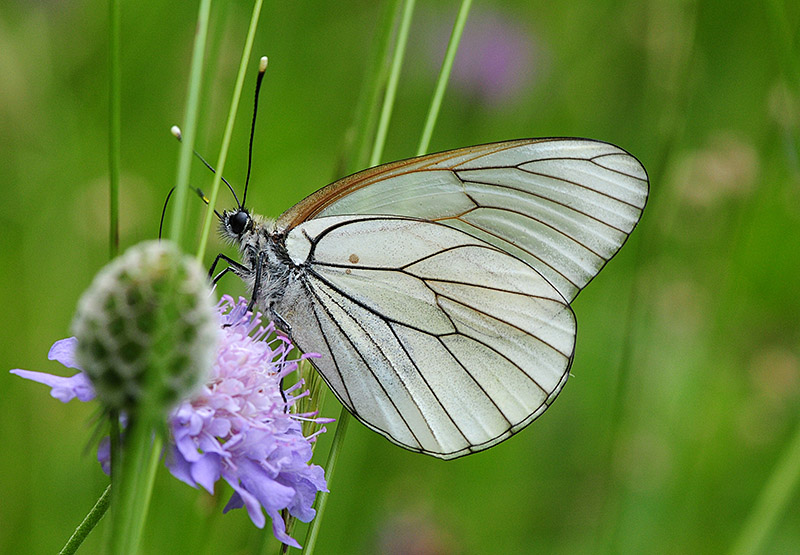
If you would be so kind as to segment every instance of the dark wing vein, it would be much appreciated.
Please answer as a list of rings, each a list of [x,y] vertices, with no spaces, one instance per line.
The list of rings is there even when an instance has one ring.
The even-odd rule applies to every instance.
[[[391,404],[418,445],[422,448],[423,443],[417,437],[409,424],[367,361],[362,353],[344,331],[342,327],[334,316],[327,310],[318,293],[315,289],[309,286],[306,290],[317,299],[317,303],[321,305],[332,321],[339,330],[342,336],[345,337],[364,364]],[[326,294],[327,298],[334,304],[351,317],[353,321],[380,352],[389,363],[389,367],[398,375],[398,379],[402,382],[390,359],[381,348],[366,331],[358,320],[351,315],[347,310],[332,297]],[[417,407],[433,436],[433,432],[428,423],[423,412],[417,403],[413,396],[409,396]],[[346,298],[350,298],[341,291],[335,287],[332,288]],[[392,434],[385,430],[380,430],[392,437]],[[345,382],[344,375],[340,373],[343,384]],[[373,423],[372,425],[377,428]]]
[[[486,398],[494,405],[498,412],[509,425],[508,431],[514,425],[508,418],[500,407],[482,385],[467,368],[461,362],[458,358],[446,344],[441,337],[436,338],[439,343],[447,352],[450,356],[457,364],[470,378],[481,391]]]
[[[350,301],[387,322],[401,325],[409,329],[434,337],[440,338],[455,335],[462,335],[475,341],[494,352],[500,357],[506,360],[529,378],[543,392],[548,393],[547,389],[542,386],[515,362],[506,355],[493,347],[477,338],[460,331],[450,332],[442,334],[435,334],[423,329],[384,315],[375,309],[344,291],[340,289],[328,279],[309,268],[309,273]],[[541,339],[514,325],[499,319],[475,307],[470,306],[433,291],[437,297],[441,296],[477,312],[491,319],[504,323],[521,331],[551,348],[563,356],[569,357]],[[525,293],[495,289],[505,292],[535,298],[539,298]],[[422,281],[427,285],[428,280],[409,274]],[[440,310],[444,312],[452,322],[446,310],[439,305]],[[468,286],[483,287],[468,283],[459,283]],[[366,268],[357,268],[361,271]],[[440,281],[431,279],[430,281]],[[454,281],[450,283],[458,283]]]
[[[599,167],[605,170],[613,172],[638,181],[646,182],[648,180],[613,168],[611,168],[595,162],[596,159],[609,156],[625,156],[630,158],[636,160],[633,156],[625,152],[619,151],[621,152],[612,152],[600,154],[588,158],[578,157],[553,157],[529,159],[513,167],[517,167],[520,165],[532,162],[549,161],[575,161],[590,162]]]
[[[398,343],[416,371],[439,405],[444,413],[453,424],[456,429],[466,442],[467,444],[471,443],[461,428],[449,412],[437,395],[435,389],[431,387],[427,379],[419,367],[414,359],[410,354],[405,346],[398,336],[392,325],[387,325]],[[435,434],[431,434],[436,438]]]
[[[608,171],[613,172],[638,181],[647,182],[647,180],[599,164],[588,158],[552,157],[554,158],[548,158],[526,159],[518,164],[510,165],[488,166],[482,166],[478,168],[462,168],[454,167],[450,170],[457,175],[460,172],[468,172],[492,170],[517,169],[528,174],[554,179],[597,194],[627,205],[637,209],[642,210],[641,206],[634,204],[603,191],[592,188],[583,183],[566,179],[561,176],[535,171],[521,167],[522,165],[539,162],[558,161],[574,161],[589,162],[598,167]],[[598,156],[619,155],[613,153]],[[414,170],[417,171],[435,171],[433,170]]]
[[[329,353],[330,353],[333,364],[342,384],[347,399],[345,404],[349,405],[351,411],[358,416],[358,412],[353,401],[343,375],[339,367],[339,363],[334,355],[334,351],[330,344],[327,335],[324,333],[321,320],[317,311],[319,309],[324,310],[332,321],[335,321],[327,308],[318,303],[312,303],[312,311],[321,335]],[[303,287],[309,294],[309,300],[313,294],[308,286],[304,282]],[[311,362],[316,366],[315,362],[312,358]],[[324,373],[320,372],[324,376]]]
[[[532,191],[508,185],[489,183],[462,178],[456,175],[463,184],[471,183],[499,189],[506,189],[521,193],[562,207],[572,212],[579,214],[617,231],[624,233],[628,232],[615,226],[597,217],[562,202],[556,200],[545,195],[536,193]],[[476,201],[472,196],[469,196],[470,200],[476,204],[476,208],[481,207],[490,207]]]
[[[462,306],[466,307],[515,329],[531,337],[567,358],[570,356],[562,352],[554,346],[541,338],[526,330],[501,318],[491,315],[446,294],[434,292],[439,297],[444,298]],[[482,286],[471,285],[474,287],[482,288]],[[520,295],[529,296],[523,293],[519,293]],[[436,282],[439,280],[429,280],[432,282]],[[443,307],[442,310],[446,310]]]
[[[358,266],[335,263],[328,263],[315,261],[313,265],[364,271],[396,271],[422,281],[427,285],[428,281],[470,286],[506,293],[520,295],[530,298],[549,300],[561,304],[552,298],[499,288],[454,280],[449,280],[429,278],[424,278],[400,268]],[[387,322],[400,324],[408,328],[437,338],[438,335],[417,327],[390,317],[381,313],[338,287],[326,277],[309,267],[308,274],[330,287],[355,304],[376,315]],[[491,316],[475,308],[475,310],[491,318]],[[462,247],[474,247],[479,245],[465,245]],[[429,257],[425,257],[419,260],[424,260]]]
[[[552,224],[523,212],[509,208],[499,206],[485,205],[480,205],[480,206],[465,213],[456,218],[467,223],[471,222],[464,220],[461,216],[466,215],[473,211],[483,208],[484,209],[495,210],[519,215],[550,229],[593,254],[601,259],[606,260],[604,256],[598,253],[588,246],[584,244],[578,239],[559,229]],[[626,232],[619,231],[624,234]]]
[[[543,265],[549,268],[578,290],[582,288],[559,269],[527,248],[513,242],[501,234],[494,232],[470,221],[464,220],[459,217],[448,217],[434,220],[438,222],[455,219],[488,235],[494,238],[518,249],[525,253],[533,259],[537,260]],[[470,233],[465,231],[465,233]]]
[[[606,197],[636,209],[641,210],[641,206],[632,203],[624,200],[612,195],[588,186],[585,184],[579,182],[566,179],[564,177],[551,175],[546,173],[533,171],[525,168],[517,167],[516,168],[528,174],[555,179],[563,182],[592,192]],[[598,167],[608,168],[598,165]]]
[[[635,160],[635,157],[629,154],[620,152],[621,153],[606,153],[597,155],[593,157],[587,159],[596,165],[602,168],[635,180],[647,183],[648,179],[633,175],[627,173],[614,168],[610,168],[599,163],[595,162],[596,159],[608,156],[627,156]]]

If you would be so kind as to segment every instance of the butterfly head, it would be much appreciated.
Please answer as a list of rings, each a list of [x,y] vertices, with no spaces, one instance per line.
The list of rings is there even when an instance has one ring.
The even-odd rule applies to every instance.
[[[224,211],[220,217],[221,227],[220,231],[223,236],[235,243],[241,243],[245,235],[253,229],[253,220],[247,209],[241,207],[232,211]]]

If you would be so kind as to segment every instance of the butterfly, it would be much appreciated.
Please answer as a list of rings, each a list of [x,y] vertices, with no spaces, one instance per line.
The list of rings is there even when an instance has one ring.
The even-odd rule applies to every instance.
[[[642,163],[623,149],[603,142],[571,137],[506,141],[452,150],[377,166],[338,180],[305,198],[273,221],[248,211],[243,204],[220,215],[222,235],[239,247],[241,263],[219,254],[210,273],[222,259],[229,264],[214,280],[230,270],[244,280],[255,304],[304,352],[320,353],[312,362],[341,403],[361,422],[404,448],[448,460],[492,447],[528,425],[548,408],[566,383],[574,355],[577,322],[570,303],[623,245],[641,217],[648,196],[649,180]]]

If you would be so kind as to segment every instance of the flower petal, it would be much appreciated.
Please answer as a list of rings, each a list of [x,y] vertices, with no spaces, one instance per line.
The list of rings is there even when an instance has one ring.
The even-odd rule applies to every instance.
[[[221,471],[220,457],[216,454],[206,453],[196,462],[191,465],[191,474],[193,479],[211,494],[213,495],[215,482],[220,478]]]
[[[111,456],[110,441],[109,437],[105,437],[99,443],[97,451],[97,457],[98,461],[101,465],[101,468],[106,475],[110,476],[111,472]]]
[[[261,505],[257,499],[238,484],[238,481],[233,478],[225,477],[226,480],[236,492],[231,498],[222,513],[225,513],[229,510],[245,506],[252,521],[258,528],[263,528],[265,524],[266,520],[261,508]]]
[[[82,370],[77,363],[75,355],[77,347],[77,337],[70,337],[55,342],[48,353],[48,359],[57,361],[66,367]]]
[[[273,525],[273,534],[278,540],[286,544],[299,549],[301,548],[300,544],[293,538],[286,533],[285,523],[279,512],[275,510],[267,510],[268,515],[271,517]]]
[[[70,377],[64,377],[46,373],[16,369],[9,372],[23,378],[47,385],[51,387],[51,396],[65,403],[75,398],[85,402],[95,398],[95,392],[91,384],[84,374],[80,372]]]
[[[197,484],[191,476],[191,465],[182,455],[178,448],[174,446],[173,447],[166,458],[165,463],[171,474],[176,478],[193,487],[197,488]]]
[[[293,488],[279,483],[272,479],[266,471],[258,464],[248,459],[244,459],[238,464],[237,476],[246,490],[255,496],[266,510],[280,510],[288,506],[294,498],[295,492]]]

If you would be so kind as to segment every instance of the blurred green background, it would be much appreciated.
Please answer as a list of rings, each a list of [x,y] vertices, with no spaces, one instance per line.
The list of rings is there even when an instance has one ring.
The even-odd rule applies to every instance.
[[[528,429],[488,451],[448,463],[404,451],[355,422],[351,424],[323,524],[317,553],[717,553],[732,548],[800,427],[800,183],[798,165],[800,5],[790,3],[574,0],[570,2],[476,1],[431,146],[432,151],[504,139],[537,136],[585,136],[616,143],[642,159],[651,176],[651,200],[631,241],[574,303],[580,329],[572,378],[553,407]],[[6,0],[0,4],[0,227],[0,295],[8,315],[0,321],[0,369],[23,368],[70,374],[45,356],[53,341],[67,336],[76,300],[107,259],[107,3],[91,0]],[[260,113],[249,205],[272,217],[340,174],[383,3],[364,1],[265,3],[252,59],[270,55]],[[93,404],[56,402],[45,387],[0,372],[0,552],[51,553],[59,549],[108,483],[93,457]],[[182,119],[197,7],[195,2],[144,0],[123,3],[121,246],[156,236],[163,198],[175,180],[179,146],[167,130]],[[260,542],[244,510],[221,515],[215,500],[159,471],[143,552],[248,553]],[[384,161],[413,155],[458,1],[419,1]],[[211,161],[216,158],[251,7],[244,1],[215,3],[197,146]],[[765,552],[800,551],[800,499],[787,478],[775,488],[787,501],[774,519],[757,524]],[[249,75],[225,175],[237,186],[243,184],[253,71]],[[207,189],[212,176],[195,162],[191,183]],[[103,524],[88,539],[83,552],[94,553],[102,547]],[[340,408],[330,395],[322,413],[335,418]],[[324,463],[331,432],[319,443],[316,458]],[[205,210],[200,202],[190,203],[194,227]],[[242,291],[234,278],[222,283],[223,292]],[[221,248],[215,237],[207,261]]]

